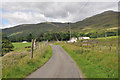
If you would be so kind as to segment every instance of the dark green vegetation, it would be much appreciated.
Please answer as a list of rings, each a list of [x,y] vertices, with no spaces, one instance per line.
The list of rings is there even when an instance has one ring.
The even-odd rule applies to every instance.
[[[118,43],[118,37],[114,36],[115,37],[101,38],[93,39],[89,40],[88,46],[87,48],[87,44],[86,46],[84,42],[83,45],[84,45],[83,47],[81,46],[82,44],[81,42],[73,43],[56,43],[54,44],[61,45],[64,50],[65,48],[65,50],[74,60],[86,78],[118,78],[118,52],[116,50],[116,46]],[[98,51],[97,49],[97,45],[96,41],[98,41]],[[110,52],[110,47],[109,47],[111,44],[111,50]],[[106,44],[106,48],[105,50],[105,46]],[[101,51],[101,47],[102,45],[102,49]]]
[[[3,65],[2,74],[3,76],[2,77],[6,79],[7,78],[24,78],[37,69],[41,66],[45,64],[50,58],[52,55],[52,48],[49,46],[45,46],[45,44],[41,42],[41,43],[39,44],[43,46],[39,49],[42,50],[38,55],[38,51],[36,50],[34,50],[33,58],[31,60],[30,55],[31,57],[30,53],[31,49],[30,48],[26,48],[24,47],[29,46],[32,44],[30,43],[13,43],[14,47],[15,45],[14,51],[11,52],[2,57],[2,64],[3,62],[2,67]]]
[[[5,29],[3,29],[3,32],[6,32],[8,37],[13,41],[15,42],[15,41],[19,42],[17,41],[22,41],[26,40],[31,41],[29,39],[29,37],[31,33],[33,38],[38,38],[39,41],[48,39],[49,40],[57,40],[58,37],[58,40],[68,40],[69,32],[69,28],[67,23],[62,23],[48,22],[44,22],[46,23],[31,24],[27,24],[19,25],[11,28]],[[117,35],[118,27],[118,14],[120,13],[112,11],[107,11],[105,12],[104,12],[100,14],[84,19],[84,20],[73,23],[70,23],[70,24],[72,31],[72,36],[89,36],[94,38],[99,37],[104,37],[106,33],[107,36],[113,36]]]
[[[11,42],[8,38],[6,34],[4,32],[2,35],[2,52],[1,56],[5,55],[6,53],[12,51],[14,47]]]

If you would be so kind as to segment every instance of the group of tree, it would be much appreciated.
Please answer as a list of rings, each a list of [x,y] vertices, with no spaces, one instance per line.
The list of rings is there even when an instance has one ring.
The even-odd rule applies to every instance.
[[[9,39],[6,34],[7,33],[2,33],[2,52],[1,56],[2,56],[9,52],[10,51],[12,51],[14,47]]]
[[[76,38],[81,37],[85,37],[85,36],[93,38],[101,37],[105,37],[105,35],[110,36],[116,36],[117,34],[117,32],[101,32],[103,33],[93,32],[86,33],[80,32],[72,32],[71,35],[69,31],[67,32],[48,32],[40,34],[39,34],[36,36],[35,36],[31,33],[25,36],[21,36],[11,37],[7,37],[6,33],[2,33],[2,56],[8,52],[12,50],[13,50],[14,47],[11,42],[19,42],[26,41],[31,42],[32,39],[37,39],[37,41],[47,41],[45,40],[54,41],[68,41],[70,38],[70,34],[72,38],[73,37],[78,37]],[[118,30],[118,36],[120,34]]]
[[[111,36],[116,36],[116,32],[101,32],[103,33],[93,32],[86,33],[80,32],[72,32],[71,35],[69,31],[67,32],[48,32],[40,34],[36,35],[38,36],[32,34],[32,33],[29,34],[25,36],[12,37],[9,39],[13,42],[19,42],[26,41],[31,42],[32,39],[37,39],[37,41],[47,41],[45,40],[54,41],[58,41],[56,40],[63,41],[68,41],[70,38],[70,34],[72,38],[73,37],[78,37],[76,38],[81,37],[85,37],[86,36],[91,38],[104,37],[106,36],[104,35]]]
[[[17,36],[9,37],[10,41],[15,42],[20,42],[24,41],[31,42],[32,39],[34,38],[32,34],[31,33],[25,36]]]

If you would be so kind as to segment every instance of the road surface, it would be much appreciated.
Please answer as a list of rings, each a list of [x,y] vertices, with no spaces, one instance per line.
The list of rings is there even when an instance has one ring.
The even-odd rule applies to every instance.
[[[27,78],[83,78],[83,76],[79,69],[75,63],[69,55],[58,45],[53,45],[51,44],[53,52],[52,56],[48,62],[37,70],[28,76]]]

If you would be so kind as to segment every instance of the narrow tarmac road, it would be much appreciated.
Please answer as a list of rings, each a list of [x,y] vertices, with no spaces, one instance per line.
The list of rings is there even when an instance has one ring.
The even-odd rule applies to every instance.
[[[53,52],[51,59],[44,65],[37,70],[27,77],[28,78],[83,78],[83,76],[81,72],[80,71],[71,57],[58,45],[53,45],[51,44]]]

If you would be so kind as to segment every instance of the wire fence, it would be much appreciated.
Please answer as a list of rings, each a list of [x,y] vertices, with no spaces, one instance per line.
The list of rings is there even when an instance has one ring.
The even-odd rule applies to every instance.
[[[46,49],[48,46],[48,39],[47,41],[37,42],[37,41],[32,39],[31,50],[31,60],[33,57],[34,51],[38,51],[37,52],[38,55],[44,53]]]
[[[119,49],[118,44],[106,44],[98,42],[94,42],[84,41],[79,44],[80,45],[80,49],[83,50],[89,51],[90,50],[100,52],[102,52],[107,53],[105,52],[110,53],[118,53]]]

